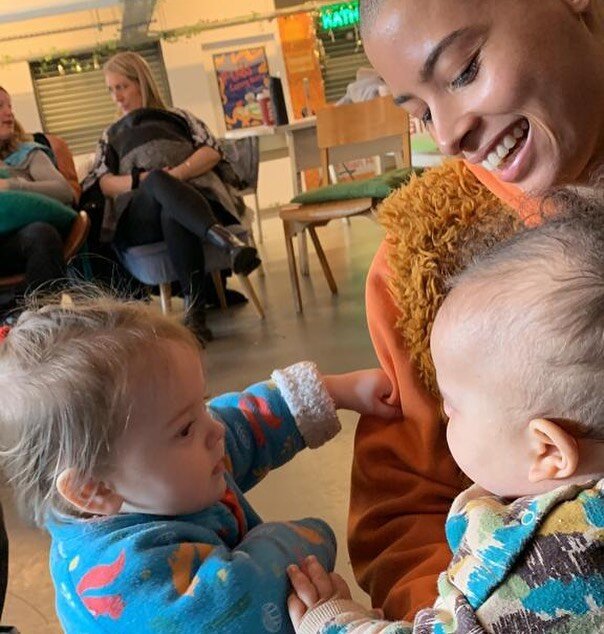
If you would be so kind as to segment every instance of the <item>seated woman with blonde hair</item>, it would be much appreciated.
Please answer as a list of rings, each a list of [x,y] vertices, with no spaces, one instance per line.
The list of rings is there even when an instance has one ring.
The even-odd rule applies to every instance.
[[[0,193],[11,191],[27,192],[48,197],[70,206],[74,200],[74,191],[55,166],[52,153],[47,147],[33,142],[14,117],[10,95],[0,86]],[[34,289],[65,277],[65,266],[61,235],[53,225],[43,221],[35,221],[0,235],[0,276],[9,276],[25,272],[25,282],[17,291],[17,296]],[[0,198],[0,201],[9,215],[18,214],[22,209],[13,207],[15,198]]]
[[[114,203],[105,209],[101,240],[114,242],[120,248],[165,241],[188,307],[186,323],[202,342],[211,339],[213,335],[205,323],[205,266],[202,242],[207,241],[229,253],[233,272],[247,274],[259,266],[256,248],[246,245],[223,226],[238,223],[246,208],[234,187],[236,177],[223,155],[221,146],[203,123],[187,110],[166,107],[146,60],[134,52],[121,52],[109,59],[104,67],[106,85],[122,116],[105,130],[99,142],[94,165],[83,184],[84,192],[98,182],[103,194]]]

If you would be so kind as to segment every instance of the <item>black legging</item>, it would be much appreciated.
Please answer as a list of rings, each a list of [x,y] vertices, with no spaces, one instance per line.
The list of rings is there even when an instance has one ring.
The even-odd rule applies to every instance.
[[[227,224],[237,223],[236,219],[219,205],[212,205],[204,195],[192,186],[173,177],[165,172],[156,170],[149,173],[134,194],[131,202],[119,221],[115,239],[126,246],[136,246],[161,241],[165,241],[184,294],[190,294],[194,301],[202,306],[205,295],[204,281],[205,275],[205,265],[202,241],[211,226],[220,222]]]
[[[21,293],[35,289],[52,281],[65,278],[66,273],[61,236],[55,228],[49,224],[42,222],[34,222],[7,236],[0,238],[0,275],[4,276],[17,274],[25,272],[25,284],[17,291]]]

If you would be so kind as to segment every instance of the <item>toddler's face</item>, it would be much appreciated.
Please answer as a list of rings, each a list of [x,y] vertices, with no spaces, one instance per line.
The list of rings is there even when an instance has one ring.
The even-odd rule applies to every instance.
[[[106,479],[124,500],[122,511],[167,515],[181,515],[199,511],[212,505],[222,497],[226,488],[224,475],[225,465],[224,429],[222,424],[212,419],[204,404],[205,382],[201,360],[196,350],[182,343],[167,340],[159,343],[164,355],[147,356],[145,363],[139,363],[131,380],[132,406],[128,426],[116,444],[115,464]]]
[[[456,317],[454,308],[448,306],[437,314],[431,337],[431,350],[446,414],[449,420],[447,427],[447,440],[454,459],[468,477],[488,491],[504,497],[516,497],[529,494],[534,486],[528,480],[530,461],[527,421],[519,420],[510,414],[515,372],[521,371],[508,360],[505,364],[497,363],[489,353],[485,334],[478,332],[465,319]]]

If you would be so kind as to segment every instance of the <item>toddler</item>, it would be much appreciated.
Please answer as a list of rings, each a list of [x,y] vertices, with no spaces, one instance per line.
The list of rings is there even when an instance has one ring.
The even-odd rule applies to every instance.
[[[23,507],[52,535],[50,561],[58,615],[67,634],[173,632],[242,634],[293,631],[285,610],[288,589],[287,566],[313,554],[327,570],[333,569],[336,547],[333,532],[319,519],[264,524],[243,495],[272,469],[280,466],[305,447],[318,447],[339,431],[337,407],[396,416],[397,410],[384,402],[392,388],[380,369],[322,377],[312,363],[304,362],[273,373],[271,381],[254,385],[242,393],[228,393],[204,404],[205,380],[198,344],[190,331],[146,306],[103,299],[87,303],[25,311],[0,345],[0,421],[5,467]]]
[[[568,192],[563,199],[564,211],[538,228],[526,230],[484,256],[457,277],[436,318],[431,335],[431,351],[448,421],[447,440],[454,459],[475,484],[454,500],[445,528],[452,555],[451,564],[438,580],[439,595],[433,607],[419,612],[413,623],[387,623],[350,600],[348,588],[340,577],[326,572],[314,557],[288,570],[295,592],[289,599],[290,614],[298,633],[348,633],[519,634],[548,632],[586,634],[604,633],[604,205],[598,197],[581,198]]]

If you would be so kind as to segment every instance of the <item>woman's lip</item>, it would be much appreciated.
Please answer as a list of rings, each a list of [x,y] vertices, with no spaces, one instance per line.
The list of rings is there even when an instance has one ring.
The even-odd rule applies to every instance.
[[[509,164],[506,163],[500,168],[493,170],[500,180],[511,183],[519,181],[525,176],[528,154],[532,147],[533,135],[533,128],[529,125],[526,137],[522,146]]]
[[[487,159],[490,153],[494,151],[497,146],[502,143],[506,136],[511,134],[515,129],[522,125],[522,122],[527,120],[523,117],[521,117],[507,127],[498,135],[491,140],[491,141],[475,154],[466,155],[465,157],[467,161],[473,164],[480,164]]]

